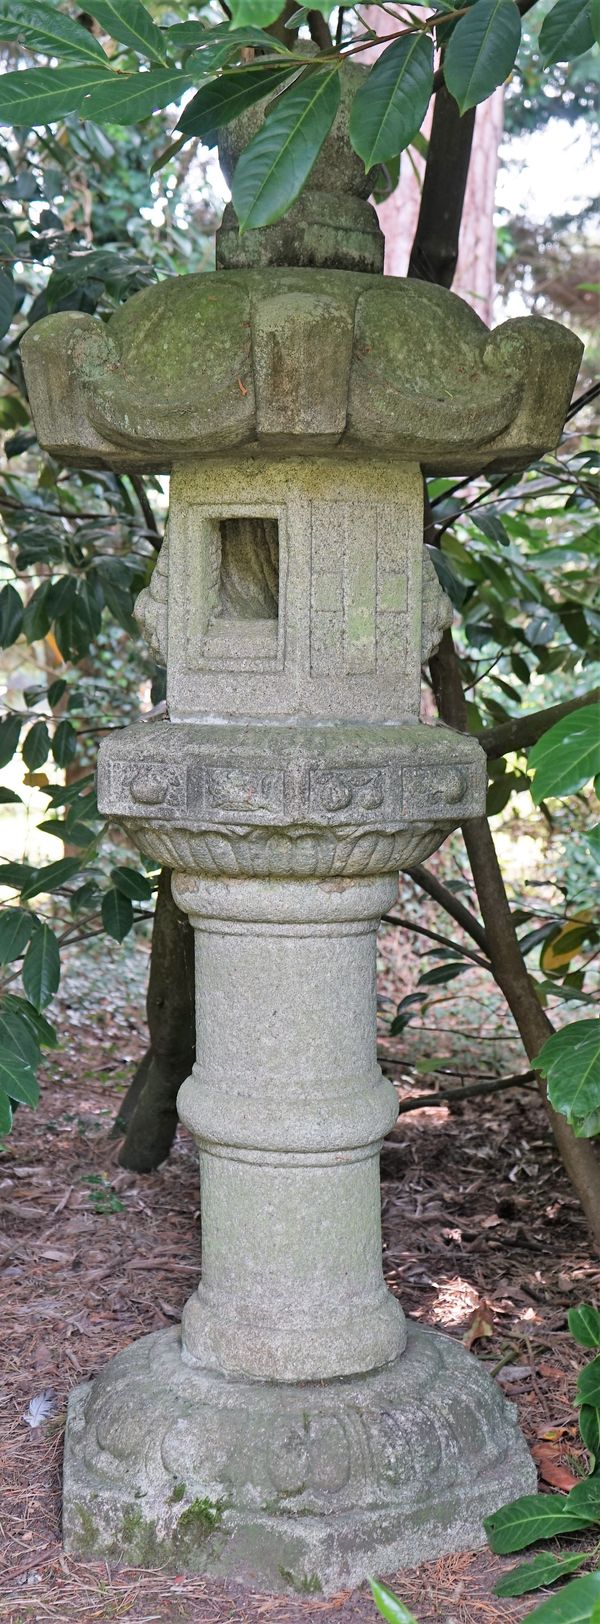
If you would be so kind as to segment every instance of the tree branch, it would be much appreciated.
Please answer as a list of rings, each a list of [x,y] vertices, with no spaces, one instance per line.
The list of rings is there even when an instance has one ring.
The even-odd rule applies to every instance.
[[[489,959],[489,949],[487,937],[483,927],[472,912],[456,897],[454,893],[441,882],[423,866],[419,865],[407,871],[410,877],[418,886],[444,909],[478,945]]]
[[[160,551],[162,543],[162,537],[141,476],[132,472],[129,477],[143,515],[152,544],[156,551]]]
[[[410,920],[400,919],[390,915],[382,915],[382,922],[389,923],[397,927],[412,931],[446,947],[467,958],[488,971],[492,969],[487,959],[467,948],[458,945],[446,936],[431,930]]]
[[[596,688],[587,693],[539,711],[513,718],[504,723],[486,729],[475,735],[490,760],[497,760],[512,750],[526,749],[537,742],[549,728],[566,716],[582,707],[596,703],[600,697],[600,688]]]
[[[479,1082],[459,1088],[450,1088],[431,1094],[415,1096],[400,1103],[398,1114],[405,1114],[414,1110],[437,1106],[441,1103],[458,1103],[471,1098],[489,1095],[515,1087],[528,1087],[535,1074],[531,1069],[521,1074]],[[389,1147],[390,1141],[386,1140],[384,1144]],[[385,1066],[384,1059],[381,1066]]]
[[[310,33],[312,40],[318,45],[321,50],[330,50],[334,47],[334,42],[329,28],[324,16],[321,12],[309,10],[307,14],[307,20]]]

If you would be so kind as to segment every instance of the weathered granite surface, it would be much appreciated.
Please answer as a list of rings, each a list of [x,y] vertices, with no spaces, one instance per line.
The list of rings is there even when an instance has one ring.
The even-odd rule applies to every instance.
[[[384,240],[375,209],[370,200],[378,170],[367,171],[349,142],[349,116],[354,95],[364,76],[364,67],[347,60],[340,73],[340,103],[331,129],[300,197],[283,219],[271,225],[239,235],[237,219],[232,204],[227,204],[216,237],[216,261],[218,270],[297,266],[381,273],[384,262]],[[219,132],[219,154],[221,167],[230,185],[238,157],[259,129],[274,97],[256,103]],[[302,54],[316,54],[316,47],[302,41]]]
[[[158,660],[167,667],[167,698],[171,720],[221,716],[308,718],[339,723],[349,709],[352,719],[379,722],[419,718],[420,669],[450,623],[453,611],[423,542],[423,482],[418,467],[361,458],[339,469],[321,458],[276,459],[207,460],[198,469],[181,468],[172,476],[169,533],[150,584],[135,605],[139,623]]]
[[[70,1401],[65,1462],[65,1544],[75,1554],[236,1578],[275,1591],[330,1593],[361,1582],[366,1573],[381,1574],[483,1543],[482,1519],[517,1494],[535,1490],[536,1472],[517,1427],[515,1411],[476,1361],[460,1344],[409,1322],[407,1350],[384,1369],[366,1376],[303,1384],[251,1382],[209,1372],[184,1360],[177,1328],[143,1338],[113,1359],[93,1384],[76,1387]]]
[[[32,326],[20,346],[39,439],[55,455],[84,465],[159,470],[233,451],[334,457],[336,463],[365,454],[414,462],[443,473],[517,467],[558,443],[582,354],[581,342],[563,326],[540,317],[512,318],[491,333],[473,310],[456,295],[429,283],[343,271],[277,268],[189,275],[165,280],[137,294],[105,321],[79,312],[62,312]]]
[[[425,727],[417,722],[384,725],[264,723],[259,730],[232,720],[227,722],[135,724],[114,735],[101,751],[98,772],[98,799],[102,812],[126,823],[141,850],[182,872],[254,877],[320,877],[396,872],[424,860],[459,822],[478,813],[485,795],[486,761],[476,741],[441,726]]]

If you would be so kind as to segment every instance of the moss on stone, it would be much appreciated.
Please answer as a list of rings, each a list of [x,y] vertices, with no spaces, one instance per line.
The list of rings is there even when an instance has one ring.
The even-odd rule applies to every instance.
[[[77,1503],[74,1508],[80,1522],[81,1530],[81,1536],[78,1542],[78,1549],[82,1555],[92,1554],[95,1550],[97,1539],[97,1529],[93,1516],[87,1507],[81,1503]]]
[[[169,1500],[171,1504],[176,1504],[184,1498],[186,1490],[185,1483],[179,1482],[174,1485]]]
[[[280,1567],[279,1571],[284,1582],[298,1594],[314,1594],[321,1593],[322,1587],[320,1580],[316,1574],[306,1575],[296,1575],[290,1570]]]
[[[128,1504],[123,1508],[119,1545],[120,1549],[137,1562],[150,1565],[160,1559],[161,1553],[161,1543],[157,1537],[156,1524],[145,1519],[139,1506]]]
[[[177,1538],[187,1538],[191,1535],[204,1536],[214,1531],[219,1525],[222,1519],[223,1509],[222,1502],[216,1502],[207,1497],[194,1499],[182,1514],[177,1523],[176,1534]]]

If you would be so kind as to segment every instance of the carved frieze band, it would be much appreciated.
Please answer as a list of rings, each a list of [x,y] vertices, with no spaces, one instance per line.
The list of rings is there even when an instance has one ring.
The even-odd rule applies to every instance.
[[[472,764],[389,765],[380,767],[303,765],[278,768],[270,764],[222,763],[208,759],[197,759],[177,767],[171,759],[136,765],[130,761],[114,761],[101,764],[99,790],[103,810],[116,816],[138,814],[150,819],[182,814],[191,820],[206,819],[216,824],[230,822],[233,816],[258,824],[313,822],[324,825],[343,824],[378,825],[397,822],[453,819],[477,813],[478,775]]]

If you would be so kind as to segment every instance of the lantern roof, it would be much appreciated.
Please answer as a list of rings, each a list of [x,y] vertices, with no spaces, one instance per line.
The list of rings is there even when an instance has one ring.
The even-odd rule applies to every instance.
[[[460,473],[517,468],[558,443],[583,351],[579,339],[560,324],[536,316],[509,320],[491,332],[468,304],[448,291],[428,283],[341,270],[273,268],[185,275],[147,287],[114,312],[108,321],[75,311],[56,314],[30,328],[21,349],[34,416],[42,446],[67,462],[139,470],[168,470],[177,463],[224,455],[380,456],[420,463],[435,473]]]

